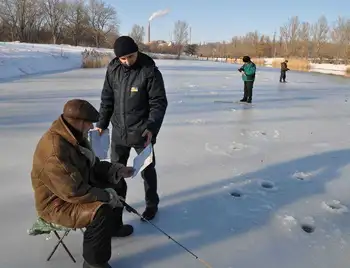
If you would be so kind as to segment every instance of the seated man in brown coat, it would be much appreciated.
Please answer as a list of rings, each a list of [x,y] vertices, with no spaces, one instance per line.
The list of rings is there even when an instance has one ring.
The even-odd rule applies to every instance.
[[[70,228],[81,228],[86,227],[83,244],[84,268],[106,268],[111,267],[108,263],[111,256],[111,237],[124,237],[132,234],[134,228],[130,225],[123,225],[122,217],[123,205],[119,199],[126,197],[127,185],[124,178],[132,176],[133,169],[120,164],[112,164],[107,161],[100,161],[94,154],[86,137],[89,131],[93,126],[92,122],[97,122],[99,118],[99,112],[86,100],[75,99],[67,102],[64,107],[62,115],[54,121],[49,129],[41,138],[35,150],[31,175],[35,198],[35,204],[38,215],[47,222],[58,224]]]

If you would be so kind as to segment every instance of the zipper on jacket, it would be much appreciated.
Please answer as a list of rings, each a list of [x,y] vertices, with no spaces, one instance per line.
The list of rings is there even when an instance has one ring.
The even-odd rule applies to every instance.
[[[122,128],[122,136],[125,137],[125,141],[127,139],[127,135],[125,119],[126,118],[125,111],[126,92],[128,88],[128,81],[130,74],[129,70],[128,72],[124,72],[124,79],[125,79],[122,83],[126,85],[123,87],[121,87],[120,106],[120,116]]]

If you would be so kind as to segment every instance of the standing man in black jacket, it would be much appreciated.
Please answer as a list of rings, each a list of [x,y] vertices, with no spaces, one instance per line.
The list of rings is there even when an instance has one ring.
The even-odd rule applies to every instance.
[[[138,51],[138,46],[130,36],[121,36],[114,42],[114,51],[116,56],[108,65],[102,92],[101,94],[100,117],[99,121],[96,126],[101,134],[107,128],[110,122],[112,123],[111,160],[112,163],[118,162],[126,164],[129,157],[131,148],[134,148],[138,154],[150,143],[155,144],[157,135],[160,130],[166,111],[168,105],[163,77],[152,58],[145,54]],[[153,163],[148,166],[141,174],[144,181],[146,208],[143,213],[143,217],[149,220],[154,218],[158,210],[159,197],[157,191],[157,175],[155,167],[155,156],[153,151]]]

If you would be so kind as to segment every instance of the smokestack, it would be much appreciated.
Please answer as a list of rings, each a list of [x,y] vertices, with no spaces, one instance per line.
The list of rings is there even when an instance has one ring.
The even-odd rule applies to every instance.
[[[153,19],[163,16],[169,13],[169,10],[167,9],[165,10],[159,10],[155,12],[149,17],[148,30],[148,43],[152,42],[151,41],[150,36],[150,24]]]

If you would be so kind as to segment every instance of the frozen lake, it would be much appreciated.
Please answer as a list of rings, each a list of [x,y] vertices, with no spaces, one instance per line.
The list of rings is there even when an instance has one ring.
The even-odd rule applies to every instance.
[[[243,83],[235,65],[208,62],[168,61],[157,61],[166,83],[169,105],[167,114],[155,148],[159,177],[160,211],[154,223],[215,268],[281,268],[312,268],[344,268],[349,266],[350,240],[350,219],[347,209],[350,205],[350,157],[349,140],[350,126],[349,79],[319,74],[291,72],[287,74],[288,84],[279,84],[279,70],[258,67],[252,106],[233,102],[242,98]],[[60,246],[50,262],[45,261],[55,242],[55,237],[46,241],[44,236],[30,237],[26,232],[36,219],[30,177],[33,150],[40,137],[61,112],[64,104],[70,98],[85,98],[98,107],[105,69],[86,70],[80,69],[62,73],[29,77],[0,84],[0,141],[1,155],[0,174],[3,186],[0,194],[1,238],[0,267],[8,268],[81,267],[82,236],[80,232],[72,233],[64,240],[79,263],[74,264]],[[151,226],[142,222],[133,214],[125,213],[125,222],[135,225],[135,234],[130,238],[113,240],[112,266],[129,268],[204,267],[202,264]],[[128,202],[142,213],[144,207],[144,193],[141,177],[128,181]],[[305,233],[301,227],[306,224],[313,233]]]

